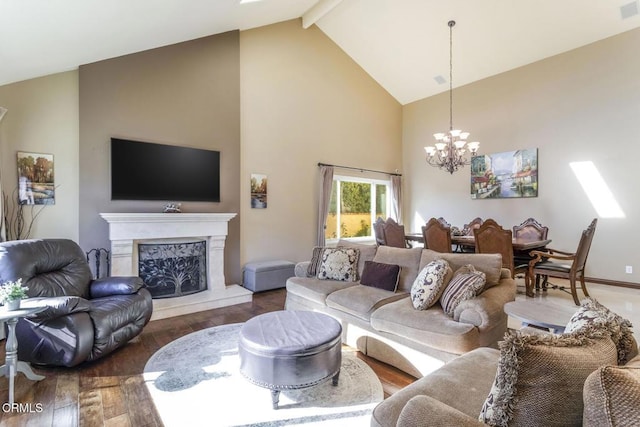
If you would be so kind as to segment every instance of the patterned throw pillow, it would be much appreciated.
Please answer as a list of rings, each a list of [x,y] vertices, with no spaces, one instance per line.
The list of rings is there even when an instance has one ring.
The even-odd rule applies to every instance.
[[[486,283],[486,274],[480,271],[476,271],[473,265],[468,264],[458,269],[442,294],[440,301],[444,311],[448,316],[453,317],[456,307],[462,302],[466,300],[471,299],[478,295],[483,290]]]
[[[357,269],[359,254],[359,250],[354,248],[325,248],[322,253],[320,265],[318,269],[317,278],[324,280],[353,281],[357,281]]]
[[[452,271],[447,261],[439,259],[427,264],[417,276],[411,288],[410,294],[414,308],[418,310],[426,310],[437,302],[452,276]]]
[[[632,325],[630,321],[611,311],[596,300],[592,298],[586,298],[581,301],[581,306],[571,318],[568,323],[565,329],[565,333],[572,333],[579,332],[590,326],[594,326],[598,329],[602,328],[609,332],[613,341],[616,345],[618,353],[618,364],[623,365],[638,353],[637,344],[633,336]]]
[[[361,285],[373,287],[393,292],[397,290],[400,272],[400,266],[396,265],[375,262],[373,261],[366,261],[360,282]]]
[[[312,258],[308,266],[307,273],[307,277],[315,277],[317,274],[319,265],[320,265],[322,253],[325,248],[317,246],[313,248]]]
[[[599,367],[614,364],[616,359],[616,347],[605,331],[595,332],[589,335],[582,334],[546,335],[528,335],[518,331],[511,331],[506,334],[503,341],[499,342],[500,356],[496,377],[492,388],[481,410],[478,420],[492,426],[525,425],[546,425],[540,420],[552,418],[553,422],[545,424],[559,426],[582,425],[583,407],[583,386],[587,377]]]

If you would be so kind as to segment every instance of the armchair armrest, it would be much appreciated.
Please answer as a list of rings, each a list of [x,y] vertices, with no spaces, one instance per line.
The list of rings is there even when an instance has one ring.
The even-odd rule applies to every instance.
[[[90,285],[90,295],[92,299],[108,296],[117,295],[128,295],[137,293],[139,289],[140,289],[146,286],[140,277],[132,276],[114,276],[93,280]]]
[[[90,302],[81,297],[75,296],[62,296],[58,297],[53,297],[31,298],[27,299],[23,303],[25,307],[47,307],[43,311],[36,313],[28,318],[36,323],[57,318],[75,313],[84,312],[89,312],[91,307]]]
[[[398,418],[397,427],[419,427],[427,425],[442,426],[447,425],[465,427],[471,427],[484,426],[484,424],[478,420],[427,395],[419,395],[410,399],[403,408]]]

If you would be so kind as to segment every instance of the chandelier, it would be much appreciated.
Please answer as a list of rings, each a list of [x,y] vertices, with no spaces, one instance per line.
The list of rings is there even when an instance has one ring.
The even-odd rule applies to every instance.
[[[450,115],[449,131],[445,133],[437,133],[433,135],[436,140],[435,146],[430,146],[424,147],[426,152],[426,160],[429,165],[443,169],[452,174],[461,167],[470,164],[470,160],[465,157],[467,149],[473,156],[478,150],[479,146],[479,142],[466,142],[470,132],[453,129],[453,98],[452,77],[453,73],[452,56],[452,30],[456,22],[452,20],[448,22],[450,34],[450,54],[449,99],[450,107],[449,111]]]

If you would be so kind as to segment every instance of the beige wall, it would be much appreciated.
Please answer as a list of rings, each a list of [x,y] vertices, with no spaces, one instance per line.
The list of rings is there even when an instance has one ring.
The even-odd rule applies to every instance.
[[[12,194],[17,186],[16,152],[20,151],[54,154],[55,194],[55,205],[46,205],[33,223],[31,237],[44,238],[68,238],[78,241],[78,170],[79,166],[78,147],[78,71],[72,71],[3,86],[0,86],[0,105],[9,110],[0,124],[0,164],[3,190],[9,197],[9,209],[15,208],[16,203]],[[25,219],[29,223],[32,212],[38,212],[41,208],[37,206],[33,210],[29,207],[25,207]]]
[[[407,105],[403,109],[403,156],[404,172],[409,178],[406,185],[405,221],[416,231],[428,218],[443,216],[452,224],[460,226],[474,217],[493,218],[505,226],[518,224],[528,217],[534,217],[549,227],[553,248],[575,250],[582,231],[597,214],[569,166],[570,161],[593,161],[625,213],[625,218],[600,218],[590,254],[587,276],[640,283],[640,266],[637,244],[640,210],[634,173],[640,153],[640,83],[640,57],[635,54],[640,43],[640,29],[630,32],[454,90],[454,126],[471,132],[471,138],[481,141],[480,151],[485,154],[525,148],[538,148],[539,164],[539,197],[530,199],[472,200],[469,195],[469,167],[453,175],[425,165],[423,145],[432,145],[433,133],[446,130],[448,122],[448,94],[442,94]],[[634,267],[634,274],[624,274],[626,264]]]
[[[242,263],[276,258],[297,261],[309,259],[316,237],[318,162],[388,171],[401,168],[401,106],[369,76],[315,26],[304,31],[298,19],[241,33],[241,58],[242,160],[241,176],[242,232]],[[250,176],[254,172],[268,175],[268,208],[251,210],[249,192]]]
[[[110,201],[110,140],[112,136],[145,141],[221,151],[221,203],[190,202],[182,204],[183,212],[240,212],[240,104],[239,33],[234,31],[82,66],[79,73],[80,101],[80,243],[83,248],[109,247],[107,223],[99,216],[99,212],[161,212],[164,204],[172,201]],[[240,283],[240,218],[235,218],[230,222],[225,251],[225,274],[227,283]]]

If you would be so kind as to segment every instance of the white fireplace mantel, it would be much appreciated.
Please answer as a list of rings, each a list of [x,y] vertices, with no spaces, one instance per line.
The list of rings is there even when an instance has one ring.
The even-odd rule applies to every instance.
[[[109,223],[109,238],[111,242],[111,274],[115,276],[138,275],[138,256],[137,245],[144,242],[155,241],[165,241],[183,239],[202,239],[207,241],[207,275],[208,289],[199,293],[172,298],[154,299],[152,320],[174,316],[251,301],[252,296],[251,292],[237,285],[226,285],[224,274],[224,249],[226,237],[228,233],[228,222],[238,214],[235,213],[100,213],[101,217]]]

